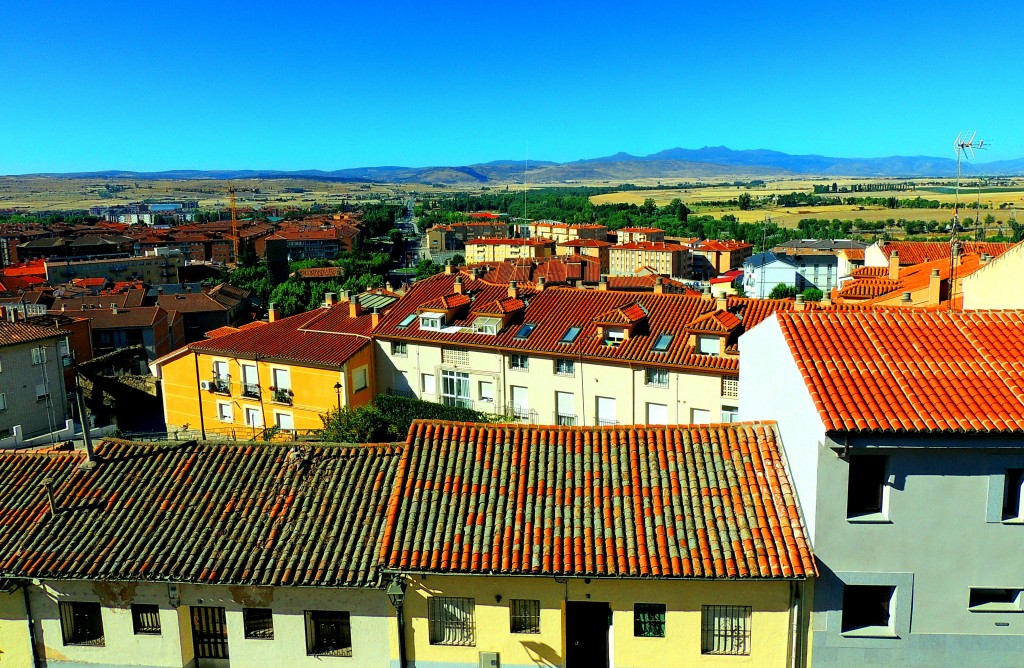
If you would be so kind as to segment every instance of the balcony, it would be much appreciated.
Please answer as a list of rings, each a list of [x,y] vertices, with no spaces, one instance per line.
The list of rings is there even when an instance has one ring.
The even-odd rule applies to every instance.
[[[270,389],[272,393],[272,401],[278,403],[292,405],[293,401],[293,391],[289,388],[283,388],[271,387]]]
[[[559,426],[578,426],[578,419],[575,414],[555,413],[555,424]]]
[[[618,420],[597,418],[595,420],[595,425],[600,427],[601,426],[614,426],[619,424]]]
[[[209,381],[210,387],[210,391],[221,394],[230,395],[230,382],[229,377],[214,377]]]
[[[261,393],[259,385],[246,383],[242,383],[242,396],[247,398],[260,399]]]

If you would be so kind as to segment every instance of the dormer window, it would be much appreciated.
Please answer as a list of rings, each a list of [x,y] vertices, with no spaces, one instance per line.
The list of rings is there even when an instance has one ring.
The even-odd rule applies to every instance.
[[[424,313],[420,315],[420,329],[427,330],[433,330],[437,331],[441,330],[444,325],[444,315],[439,313]]]
[[[697,335],[697,341],[696,352],[701,355],[719,356],[720,352],[720,336]]]
[[[611,346],[619,346],[626,338],[624,328],[612,328],[610,327],[605,329],[605,344]]]
[[[498,317],[480,316],[474,320],[473,327],[474,331],[479,334],[496,335],[500,330],[502,323],[502,319]]]

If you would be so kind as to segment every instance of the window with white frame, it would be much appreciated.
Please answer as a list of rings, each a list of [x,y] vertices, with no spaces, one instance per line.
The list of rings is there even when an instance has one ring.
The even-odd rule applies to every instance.
[[[354,370],[352,375],[353,387],[353,391],[357,392],[367,388],[368,386],[368,366],[363,366]]]
[[[577,426],[577,419],[574,408],[574,394],[571,392],[555,392],[556,402],[556,424],[562,426]]]
[[[32,364],[35,365],[45,364],[46,360],[46,347],[36,347],[31,349],[32,360]]]
[[[428,599],[428,607],[427,612],[429,631],[429,643],[435,645],[475,646],[475,599],[469,598],[441,597],[433,596]]]
[[[726,398],[738,398],[738,378],[729,378],[723,377],[721,380],[721,395]]]
[[[479,381],[479,397],[481,402],[488,403],[493,403],[494,399],[494,383],[491,381]]]
[[[229,402],[217,402],[218,418],[220,421],[229,423],[233,421],[233,415],[232,404]]]
[[[294,421],[292,413],[283,413],[279,412],[275,414],[275,425],[278,429],[285,430],[294,430]]]
[[[692,408],[690,412],[691,414],[691,424],[706,424],[711,422],[711,411],[704,409]]]
[[[446,405],[467,408],[472,408],[472,403],[470,398],[469,383],[469,374],[465,372],[454,371],[450,370],[442,370],[441,374],[442,386],[442,402]]]
[[[557,358],[555,361],[555,374],[561,376],[574,376],[575,370],[575,364],[574,360],[562,358]]]
[[[474,319],[473,326],[474,331],[479,334],[496,335],[500,329],[502,321],[499,317],[492,317],[479,316]]]
[[[621,344],[625,339],[625,331],[621,328],[606,328],[604,338],[606,345],[617,346]]]
[[[283,368],[274,368],[272,371],[272,385],[278,390],[291,390],[290,373],[289,369]]]
[[[752,608],[748,606],[714,605],[703,605],[702,609],[701,626],[701,653],[707,655],[750,655],[751,617]]]
[[[443,328],[444,324],[444,315],[439,313],[425,313],[420,315],[420,329],[427,330],[439,330]]]
[[[738,407],[733,406],[727,406],[723,405],[721,408],[721,423],[731,423],[739,421]]]
[[[668,412],[666,404],[652,403],[646,403],[646,423],[654,425],[663,425],[668,423]]]
[[[529,366],[529,358],[527,354],[511,353],[509,359],[509,368],[513,370],[528,370]]]
[[[421,383],[422,393],[432,395],[436,394],[436,378],[434,374],[429,374],[425,373],[421,375]]]
[[[702,335],[697,335],[697,348],[696,353],[700,355],[718,356],[720,353],[720,337],[716,336]]]
[[[247,407],[245,409],[245,425],[252,427],[262,427],[263,424],[261,412],[259,408]]]
[[[669,386],[669,373],[667,369],[651,368],[647,368],[645,371],[645,385],[664,388]]]
[[[391,353],[393,356],[400,357],[406,357],[408,354],[408,343],[403,341],[393,341],[390,345]]]

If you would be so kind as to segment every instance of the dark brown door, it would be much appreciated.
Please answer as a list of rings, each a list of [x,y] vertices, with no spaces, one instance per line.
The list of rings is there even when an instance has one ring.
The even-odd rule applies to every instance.
[[[608,648],[608,639],[611,622],[611,613],[608,603],[600,602],[566,602],[566,668],[609,668]]]
[[[226,665],[229,656],[225,609],[221,607],[212,607],[192,606],[191,611],[193,643],[197,665]]]

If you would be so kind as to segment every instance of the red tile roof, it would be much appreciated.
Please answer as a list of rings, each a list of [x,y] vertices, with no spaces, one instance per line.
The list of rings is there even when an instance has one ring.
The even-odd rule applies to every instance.
[[[690,289],[682,282],[666,277],[661,277],[656,273],[628,276],[607,276],[608,290],[652,290],[660,277],[665,288],[677,294],[686,294],[692,296],[701,296],[700,292]]]
[[[885,257],[889,257],[893,250],[898,250],[900,265],[905,266],[929,261],[949,258],[951,254],[949,242],[919,242],[894,241],[882,243],[882,250]],[[1013,243],[979,242],[968,241],[962,242],[961,253],[985,253],[994,257],[1001,254],[1013,246]]]
[[[693,321],[688,328],[692,331],[699,332],[708,332],[724,334],[729,334],[740,328],[742,324],[741,320],[735,315],[727,311],[716,311],[707,314]]]
[[[275,586],[282,585],[348,587],[378,585],[379,538],[401,448],[396,446],[337,446],[333,445],[173,443],[151,444],[107,440],[97,446],[98,462],[94,470],[82,470],[83,452],[45,454],[0,452],[0,574],[5,577],[174,582]],[[42,482],[51,478],[58,513],[51,513]]]
[[[774,423],[685,426],[548,427],[415,421],[412,425],[388,510],[381,553],[384,569],[412,572],[679,578],[801,578],[815,574],[815,566]]]
[[[296,272],[300,277],[305,279],[318,278],[335,278],[344,276],[344,269],[341,267],[317,267],[313,268],[301,268]]]
[[[15,323],[0,321],[0,346],[11,346],[65,336],[69,333],[55,328],[35,325],[21,322]]]
[[[779,314],[779,324],[827,431],[1024,432],[1024,367],[1020,351],[1024,350],[1024,313],[1013,311],[952,312],[916,309],[789,313]]]
[[[199,313],[214,312],[218,313],[226,311],[227,307],[205,293],[180,293],[172,295],[159,295],[156,300],[158,305],[169,311],[176,311],[184,313]]]
[[[610,250],[628,250],[649,251],[678,252],[690,250],[688,246],[680,244],[675,244],[664,242],[630,242],[632,243],[621,244],[612,246]]]
[[[889,267],[882,267],[866,266],[854,269],[851,273],[851,276],[855,278],[880,277],[887,277],[889,274]]]
[[[466,241],[466,245],[496,245],[519,246],[542,246],[554,244],[553,240],[545,238],[535,238],[531,239],[515,238],[479,238]]]
[[[753,248],[752,244],[734,240],[705,240],[692,245],[693,250],[703,252],[726,251],[734,251],[749,248]]]
[[[612,246],[610,242],[592,239],[573,239],[573,240],[558,242],[558,245],[563,247],[580,248],[604,248]]]

